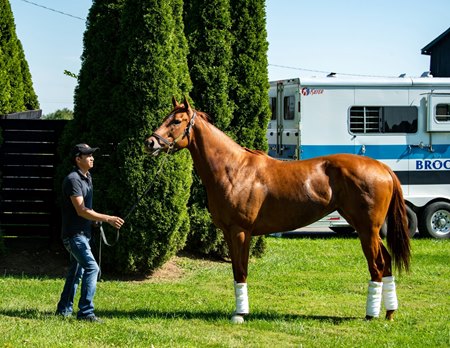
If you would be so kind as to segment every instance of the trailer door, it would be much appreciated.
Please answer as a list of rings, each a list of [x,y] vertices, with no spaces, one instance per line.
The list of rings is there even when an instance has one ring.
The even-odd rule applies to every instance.
[[[430,93],[426,99],[426,109],[424,102],[421,116],[425,121],[423,126],[422,123],[416,136],[410,140],[410,155],[409,178],[410,176],[409,199],[415,204],[422,207],[432,199],[438,197],[448,196],[448,189],[450,162],[448,147],[450,135],[450,94],[446,93]]]
[[[298,154],[300,142],[300,107],[299,84],[297,80],[289,80],[285,81],[280,81],[275,84],[272,84],[269,95],[272,114],[269,124],[267,134],[269,145],[269,155],[276,158],[285,159],[298,159]]]
[[[450,94],[446,93],[442,93],[436,94],[432,93],[428,95],[427,130],[429,132],[450,132]]]

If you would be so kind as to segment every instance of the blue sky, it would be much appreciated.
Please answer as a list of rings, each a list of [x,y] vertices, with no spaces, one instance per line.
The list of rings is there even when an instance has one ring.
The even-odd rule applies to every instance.
[[[306,76],[322,76],[327,72],[373,76],[397,76],[405,72],[408,76],[419,76],[429,69],[429,56],[421,55],[421,49],[450,27],[450,0],[379,0],[375,1],[347,0],[266,0],[269,72],[269,80]],[[45,115],[63,107],[73,109],[73,96],[76,80],[63,74],[65,69],[78,74],[81,64],[80,58],[83,48],[83,34],[85,30],[85,20],[93,0],[10,0],[16,26],[16,32],[22,43],[32,76],[34,87]],[[74,16],[72,17],[31,4],[27,1]]]

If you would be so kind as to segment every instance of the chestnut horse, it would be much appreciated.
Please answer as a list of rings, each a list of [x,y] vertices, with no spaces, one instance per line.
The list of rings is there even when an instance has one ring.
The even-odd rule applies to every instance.
[[[339,154],[298,161],[282,161],[274,159],[261,152],[243,148],[210,123],[206,114],[191,108],[185,97],[183,103],[179,104],[173,99],[174,110],[164,119],[162,124],[145,142],[146,150],[155,156],[162,152],[171,152],[186,148],[190,151],[197,172],[206,188],[209,208],[214,224],[222,230],[230,252],[234,277],[236,309],[232,318],[233,322],[243,322],[243,316],[249,313],[247,282],[250,239],[254,236],[292,230],[308,225],[337,210],[357,231],[370,273],[366,306],[366,319],[378,318],[382,301],[386,310],[386,318],[392,320],[394,312],[398,306],[394,279],[391,266],[391,256],[383,244],[378,232],[386,220],[388,228],[387,242],[392,255],[392,261],[399,271],[409,269],[410,249],[406,210],[399,180],[388,166],[371,158],[348,154]]]

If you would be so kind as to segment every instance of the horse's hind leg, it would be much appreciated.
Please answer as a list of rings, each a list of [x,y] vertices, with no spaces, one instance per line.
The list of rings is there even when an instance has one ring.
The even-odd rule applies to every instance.
[[[395,281],[392,275],[391,257],[378,235],[372,234],[372,237],[360,236],[363,250],[367,260],[371,277],[369,284],[366,306],[366,319],[370,320],[375,317],[378,317],[381,310],[381,303],[383,302],[386,312],[386,319],[393,320],[393,316],[398,307],[395,285]]]
[[[380,240],[380,245],[383,257],[385,261],[385,265],[382,280],[383,285],[382,290],[382,298],[386,311],[386,320],[393,320],[394,313],[398,308],[398,302],[396,292],[395,280],[392,274],[391,256]]]
[[[366,305],[366,319],[369,320],[375,317],[378,317],[381,309],[382,295],[382,285],[383,287],[382,279],[385,267],[385,261],[383,255],[381,240],[379,237],[378,231],[374,227],[367,229],[357,229],[360,239],[363,251],[367,261],[371,279],[368,285],[368,291]],[[368,233],[364,233],[364,231],[371,231]]]

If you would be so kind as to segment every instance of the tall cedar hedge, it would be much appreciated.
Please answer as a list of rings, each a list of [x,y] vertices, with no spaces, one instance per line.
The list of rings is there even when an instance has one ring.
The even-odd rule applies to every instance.
[[[38,109],[39,105],[36,95],[34,91],[27,61],[26,61],[22,45],[16,34],[14,20],[10,4],[8,0],[0,0],[0,114],[5,114],[22,111]]]
[[[265,0],[249,0],[245,1],[235,0],[230,0],[233,23],[232,30],[236,38],[233,43],[233,63],[232,75],[236,82],[230,96],[235,106],[231,128],[242,146],[267,151],[268,147],[266,132],[270,115],[268,95],[269,86],[268,77],[268,65],[267,54],[268,48],[265,13]]]
[[[267,52],[268,46],[266,39],[264,0],[241,1],[219,0],[192,0],[185,3],[185,31],[191,49],[188,58],[191,77],[194,87],[191,94],[198,108],[209,113],[216,125],[243,146],[267,151],[266,129],[269,117],[268,92]],[[199,179],[195,177],[190,199],[191,213],[191,233],[189,237],[187,248],[225,256],[227,249],[221,233],[213,225],[207,209],[207,197]],[[261,254],[266,247],[262,237],[252,243],[252,254]]]
[[[64,151],[68,151],[70,145],[83,141],[102,148],[101,152],[96,154],[94,171],[94,210],[124,216],[148,185],[152,183],[152,188],[123,226],[119,243],[113,248],[106,249],[103,258],[103,267],[124,273],[140,273],[147,272],[161,265],[184,245],[189,228],[187,205],[192,178],[192,163],[186,150],[166,158],[162,156],[154,159],[143,152],[143,141],[146,135],[157,127],[171,108],[171,97],[175,94],[179,99],[191,89],[186,58],[187,46],[183,31],[182,10],[182,0],[114,0],[96,0],[90,11],[84,41],[83,59],[75,101],[74,120],[66,133]],[[158,173],[162,160],[164,164]]]

